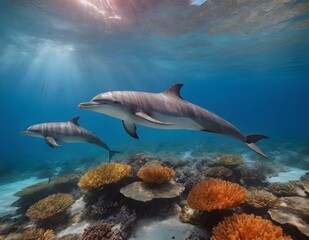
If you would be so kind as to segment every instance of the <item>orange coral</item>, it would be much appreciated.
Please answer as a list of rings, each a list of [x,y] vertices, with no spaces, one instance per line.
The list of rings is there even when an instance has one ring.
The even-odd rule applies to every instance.
[[[189,206],[194,209],[199,210],[209,211],[213,210],[224,209],[237,206],[245,201],[246,194],[245,189],[240,186],[240,185],[219,179],[212,179],[203,181],[194,186],[189,193],[187,200]]]
[[[264,219],[259,216],[250,215],[244,214],[234,214],[233,216],[227,217],[223,220],[215,227],[213,229],[211,240],[226,240],[247,239],[256,240],[254,239],[265,240],[292,240],[291,236],[284,236],[283,232],[281,227],[273,225],[271,221]]]
[[[119,181],[125,177],[131,174],[132,170],[132,169],[129,165],[116,163],[109,163],[92,169],[84,174],[80,179],[78,186],[86,190],[97,188],[105,184],[109,184],[114,183]]]
[[[137,176],[144,181],[150,183],[154,183],[161,184],[161,183],[169,181],[175,175],[175,171],[171,168],[167,167],[164,167],[160,165],[152,165],[144,167],[143,167],[137,172]]]

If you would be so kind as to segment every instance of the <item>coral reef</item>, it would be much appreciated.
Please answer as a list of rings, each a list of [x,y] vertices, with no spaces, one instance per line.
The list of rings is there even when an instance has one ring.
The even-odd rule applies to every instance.
[[[120,235],[119,231],[115,229],[113,229],[113,225],[107,222],[102,221],[91,225],[85,229],[82,236],[82,240],[122,240],[122,238]]]
[[[267,191],[263,190],[247,190],[246,197],[246,202],[251,206],[255,208],[261,208],[270,207],[274,206],[277,199],[273,194]]]
[[[21,240],[32,240],[36,239],[43,240],[51,240],[56,239],[56,238],[55,234],[53,230],[49,230],[38,228],[33,228],[24,232],[21,237]]]
[[[110,218],[111,221],[116,224],[120,224],[120,226],[119,230],[120,234],[123,239],[128,239],[137,221],[137,215],[135,210],[130,210],[126,207],[122,207],[119,212],[116,216]]]
[[[204,172],[204,175],[207,177],[218,178],[227,180],[228,179],[232,176],[233,172],[231,169],[221,166],[217,166],[219,167],[211,167],[207,168]]]
[[[78,240],[82,238],[77,234],[69,234],[64,236],[63,236],[57,239],[60,240]]]
[[[299,188],[298,184],[295,182],[290,182],[288,183],[274,183],[269,186],[268,187],[269,191],[273,193],[275,195],[279,197],[285,197],[298,196],[299,194],[298,190]]]
[[[129,165],[116,163],[108,163],[103,165],[92,169],[84,174],[80,179],[78,186],[84,190],[88,190],[98,188],[106,184],[116,183],[117,182],[121,180],[125,177],[131,174],[132,170],[132,169]]]
[[[309,200],[308,198],[298,197],[286,197],[284,198],[280,198],[276,204],[276,206],[268,211],[272,219],[277,222],[281,224],[288,224],[294,226],[299,229],[302,233],[308,237],[309,237]]]
[[[272,240],[292,240],[291,236],[284,236],[283,233],[282,228],[274,225],[272,223],[270,220],[266,220],[258,216],[243,214],[235,214],[226,218],[222,221],[215,227],[213,229],[211,240],[224,240],[247,239]]]
[[[149,165],[151,166],[141,167],[137,173],[137,176],[145,182],[151,183],[155,183],[160,184],[169,181],[175,175],[175,171],[171,168],[167,167],[164,167],[160,165]]]
[[[49,180],[51,181],[45,182],[41,182],[31,186],[29,186],[15,193],[14,195],[18,197],[23,197],[27,195],[31,195],[40,191],[44,190],[49,190],[54,189],[57,191],[61,191],[65,190],[69,191],[66,189],[70,188],[70,192],[72,189],[71,185],[75,185],[75,187],[78,180],[78,176],[74,174],[68,174],[70,175],[60,176],[54,177]]]
[[[30,218],[41,219],[46,219],[54,216],[65,211],[72,205],[74,201],[72,196],[69,194],[62,194],[61,193],[57,194],[51,195],[41,200],[33,205],[27,210],[26,215],[26,216]]]
[[[245,190],[240,185],[219,179],[209,179],[211,180],[206,180],[199,183],[192,188],[188,195],[187,200],[189,206],[194,209],[199,210],[207,211],[223,209],[234,207],[239,205],[244,202],[246,197]]]
[[[150,201],[155,198],[173,198],[178,196],[184,191],[184,187],[181,183],[169,182],[156,186],[151,185],[144,182],[134,182],[120,189],[120,192],[127,197],[139,201],[145,202]]]
[[[239,165],[243,163],[244,161],[240,156],[234,155],[224,155],[215,159],[212,163],[215,165],[229,167],[233,168],[234,167]]]
[[[18,212],[23,214],[32,205],[42,199],[50,195],[58,193],[69,193],[77,189],[78,189],[77,183],[79,178],[74,174],[69,174],[71,175],[59,176],[51,178],[49,182],[41,182],[35,185],[29,186],[14,194],[16,196],[20,198],[12,204],[13,207],[17,207],[19,208]]]

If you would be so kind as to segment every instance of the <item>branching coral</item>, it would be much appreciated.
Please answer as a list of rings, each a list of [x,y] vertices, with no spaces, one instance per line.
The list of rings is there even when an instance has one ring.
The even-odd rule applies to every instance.
[[[209,180],[203,181],[194,186],[189,193],[187,200],[189,206],[194,209],[199,210],[209,211],[213,210],[224,209],[237,206],[245,201],[245,189],[240,186],[240,185],[219,179],[211,179]]]
[[[34,229],[30,229],[24,232],[21,237],[21,240],[32,240],[36,239],[45,240],[51,240],[56,239],[56,238],[55,234],[53,230],[47,230],[39,228],[32,228]]]
[[[143,167],[137,172],[137,176],[144,181],[150,183],[155,183],[160,184],[169,181],[175,175],[175,171],[172,168],[160,166],[161,165],[152,165],[144,167]]]
[[[243,159],[241,157],[234,155],[224,155],[215,159],[213,162],[216,165],[220,165],[224,166],[231,167],[239,165],[243,163]]]
[[[204,173],[205,176],[208,177],[221,178],[225,179],[230,177],[233,173],[234,172],[230,169],[222,166],[217,166],[219,167],[211,167],[206,169]]]
[[[114,183],[119,181],[125,177],[131,174],[132,170],[130,166],[125,164],[113,163],[109,163],[92,169],[84,174],[80,179],[78,186],[86,190],[94,189],[106,184],[109,184]]]
[[[82,240],[122,240],[119,231],[115,230],[112,229],[113,225],[109,223],[103,221],[94,224],[90,226],[85,229],[82,236]]]
[[[281,227],[273,225],[271,221],[262,218],[258,216],[243,214],[235,214],[229,217],[228,217],[223,220],[215,227],[213,229],[211,240],[229,240],[244,239],[275,240],[292,240],[291,236],[284,236],[283,232]]]
[[[279,197],[287,197],[296,196],[298,195],[297,191],[297,187],[292,183],[291,182],[289,183],[274,183],[272,184],[268,187],[270,192],[271,192],[275,195]]]
[[[72,204],[74,202],[73,197],[69,194],[62,194],[61,193],[57,194],[51,195],[41,200],[33,205],[27,210],[26,215],[26,216],[30,218],[45,219],[52,217],[67,210]]]
[[[256,208],[273,207],[277,198],[271,193],[267,191],[263,190],[248,190],[247,193],[246,201],[249,205],[254,207]]]

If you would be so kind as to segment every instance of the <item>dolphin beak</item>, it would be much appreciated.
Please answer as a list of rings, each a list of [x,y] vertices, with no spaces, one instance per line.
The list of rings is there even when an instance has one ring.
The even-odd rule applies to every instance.
[[[79,108],[83,109],[96,107],[97,106],[101,105],[100,103],[91,101],[92,102],[84,102],[79,104],[78,107]]]
[[[23,135],[28,135],[29,133],[29,131],[21,131],[20,134]]]

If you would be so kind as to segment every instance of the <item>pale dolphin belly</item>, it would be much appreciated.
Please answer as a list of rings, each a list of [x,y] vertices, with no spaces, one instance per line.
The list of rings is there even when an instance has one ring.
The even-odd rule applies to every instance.
[[[135,116],[132,117],[134,122],[140,125],[153,128],[171,130],[179,129],[196,130],[201,130],[204,128],[196,122],[191,119],[187,117],[181,117],[165,115],[157,112],[152,113],[152,117],[162,122],[167,123],[172,123],[172,125],[164,125],[152,123],[150,122]]]
[[[85,142],[88,140],[80,136],[67,136],[55,135],[54,137],[57,141],[66,142]]]

